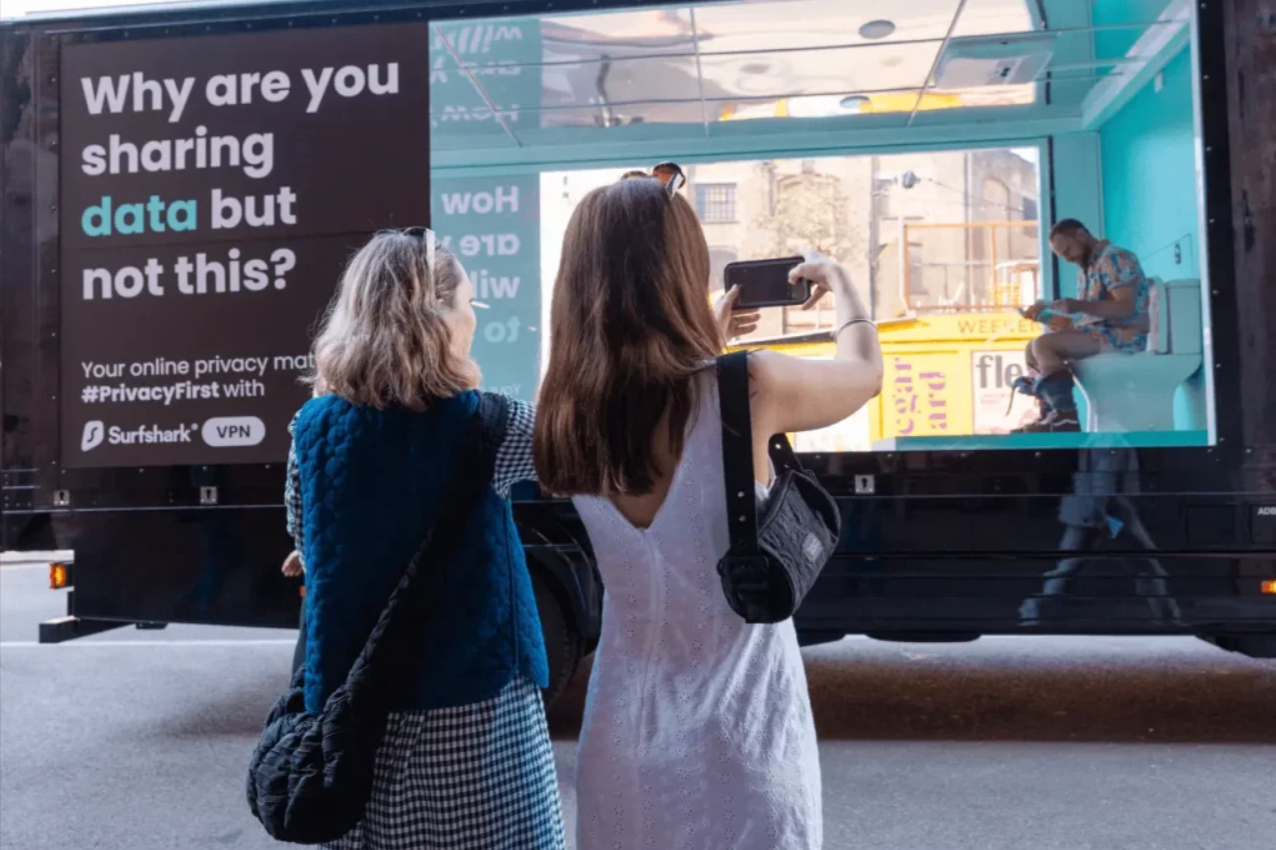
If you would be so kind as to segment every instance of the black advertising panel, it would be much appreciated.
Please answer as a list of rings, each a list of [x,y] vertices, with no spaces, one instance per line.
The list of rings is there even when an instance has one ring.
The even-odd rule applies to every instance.
[[[298,380],[308,371],[311,335],[349,254],[376,229],[426,224],[429,220],[428,24],[416,23],[65,46],[61,58],[62,448],[65,467],[278,462],[288,453],[287,423],[308,394]]]

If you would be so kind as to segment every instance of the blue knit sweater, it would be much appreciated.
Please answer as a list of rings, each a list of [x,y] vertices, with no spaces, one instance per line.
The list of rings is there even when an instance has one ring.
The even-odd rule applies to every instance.
[[[401,574],[436,518],[453,471],[453,461],[479,399],[473,390],[440,403],[421,413],[399,409],[379,410],[351,404],[333,395],[308,401],[294,421],[294,449],[299,476],[306,571],[306,710],[317,713],[333,690],[343,682]],[[401,709],[426,709],[467,704],[493,697],[519,672],[543,687],[548,683],[548,666],[531,582],[508,500],[489,487],[468,523],[454,563],[437,566],[445,576],[431,621],[421,627],[421,645],[414,694]]]

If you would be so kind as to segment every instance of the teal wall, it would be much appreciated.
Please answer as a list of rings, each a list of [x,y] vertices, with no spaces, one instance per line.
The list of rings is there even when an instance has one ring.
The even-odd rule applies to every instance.
[[[1055,136],[1053,140],[1053,159],[1055,214],[1054,222],[1072,217],[1084,223],[1095,232],[1101,232],[1103,228],[1102,190],[1099,133],[1083,132]],[[1078,268],[1059,260],[1059,275],[1056,284],[1059,297],[1077,297],[1076,277]]]
[[[1154,21],[1163,13],[1169,0],[1093,0],[1092,21],[1096,27],[1100,27],[1139,23],[1144,24]],[[1096,58],[1104,59],[1120,57],[1126,54],[1143,30],[1131,28],[1127,29],[1100,29],[1094,36]]]
[[[1151,83],[1100,129],[1103,194],[1103,236],[1138,255],[1146,274],[1165,280],[1202,277],[1198,259],[1199,231],[1191,51],[1185,48],[1164,68],[1161,92]],[[1202,373],[1198,373],[1175,394],[1175,422],[1179,430],[1205,428],[1205,396]]]
[[[1103,190],[1103,236],[1138,254],[1147,274],[1165,279],[1200,277],[1197,259],[1198,231],[1198,208],[1190,51],[1185,49],[1163,70],[1164,86],[1159,93],[1151,83],[1100,129]],[[1176,246],[1180,250],[1177,263],[1175,257]]]

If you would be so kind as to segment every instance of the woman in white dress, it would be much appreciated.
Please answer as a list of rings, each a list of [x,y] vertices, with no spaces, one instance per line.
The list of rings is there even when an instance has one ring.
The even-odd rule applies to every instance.
[[[677,190],[683,181],[678,167],[668,164],[586,195],[568,225],[552,308],[552,346],[533,438],[539,481],[550,492],[572,496],[586,526],[605,587],[602,635],[593,666],[577,760],[578,850],[812,850],[822,843],[821,776],[806,681],[793,624],[747,625],[728,607],[714,567],[728,548],[718,399],[712,362],[728,335],[749,330],[758,317],[731,311],[735,292],[709,306],[709,251],[694,212]],[[761,499],[770,481],[765,439],[771,434],[822,428],[846,418],[879,392],[882,368],[876,332],[841,265],[819,258],[794,270],[815,282],[813,301],[831,290],[837,309],[836,358],[812,362],[764,351],[750,357],[754,459]]]

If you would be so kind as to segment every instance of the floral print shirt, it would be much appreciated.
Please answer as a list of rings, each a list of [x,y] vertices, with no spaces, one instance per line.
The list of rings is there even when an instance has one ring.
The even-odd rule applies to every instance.
[[[1148,342],[1150,285],[1136,256],[1128,250],[1120,248],[1105,240],[1096,246],[1087,265],[1078,271],[1077,289],[1080,298],[1090,301],[1112,301],[1114,291],[1126,287],[1135,287],[1135,313],[1126,319],[1102,319],[1090,317],[1079,328],[1099,338],[1106,348],[1130,352],[1145,350]]]

